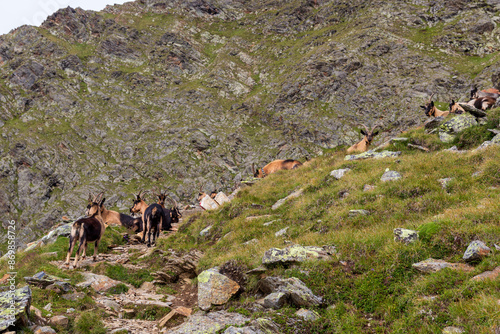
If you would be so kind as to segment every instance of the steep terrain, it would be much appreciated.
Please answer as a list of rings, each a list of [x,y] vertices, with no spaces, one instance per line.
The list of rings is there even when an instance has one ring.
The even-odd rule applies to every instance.
[[[500,77],[497,62],[500,43],[497,25],[499,5],[497,1],[424,1],[331,1],[315,0],[271,1],[139,0],[96,12],[67,8],[54,13],[39,27],[24,26],[0,37],[0,128],[0,213],[4,219],[15,219],[21,229],[18,236],[20,244],[32,240],[66,215],[75,218],[82,213],[83,201],[88,192],[107,189],[109,203],[121,211],[129,210],[131,194],[154,185],[168,189],[172,196],[186,204],[192,204],[201,183],[207,190],[229,190],[250,172],[252,162],[261,165],[275,158],[305,159],[323,154],[325,150],[357,141],[359,123],[383,122],[384,131],[378,140],[422,122],[424,117],[418,107],[432,94],[443,104],[452,99],[465,99],[473,82],[480,87],[499,86]]]

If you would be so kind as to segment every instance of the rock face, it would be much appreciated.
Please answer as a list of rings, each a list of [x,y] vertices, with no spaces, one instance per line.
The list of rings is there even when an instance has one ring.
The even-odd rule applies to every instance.
[[[490,254],[490,248],[488,247],[481,241],[476,240],[470,243],[463,256],[463,259],[468,262],[470,262],[480,260],[484,257]]]
[[[27,286],[19,289],[0,293],[0,332],[5,330],[11,326],[18,328],[29,325],[29,315],[32,296],[30,288]]]
[[[259,289],[264,293],[269,295],[264,298],[264,306],[278,309],[283,306],[285,302],[289,302],[294,305],[300,307],[320,306],[323,302],[322,297],[315,296],[312,292],[300,279],[292,277],[293,278],[284,279],[277,277],[267,277],[259,281]]]
[[[307,246],[293,245],[282,249],[272,248],[266,251],[263,256],[262,263],[266,265],[270,265],[278,263],[286,263],[301,262],[309,260],[318,259],[329,259],[331,255],[336,253],[335,246],[325,246],[321,247],[313,246]]]
[[[500,49],[500,41],[496,40],[497,1],[456,1],[444,6],[440,1],[395,2],[375,1],[367,11],[367,2],[355,1],[347,11],[343,3],[327,1],[262,2],[256,1],[156,1],[150,0],[110,6],[100,12],[64,8],[51,15],[40,27],[22,26],[1,37],[0,64],[2,69],[0,101],[0,213],[3,218],[16,220],[22,227],[18,236],[21,247],[38,238],[60,222],[63,215],[75,218],[81,216],[87,192],[113,188],[109,204],[122,212],[130,208],[130,184],[143,184],[146,188],[159,180],[170,188],[173,199],[193,204],[200,182],[211,191],[227,191],[251,173],[252,162],[261,167],[274,159],[305,159],[340,145],[350,145],[360,139],[356,128],[360,121],[370,124],[380,120],[384,123],[383,136],[390,137],[425,120],[424,116],[414,110],[433,93],[440,102],[465,96],[473,81],[481,88],[498,82],[498,64],[478,65],[473,79],[464,63],[456,68],[449,63],[472,56],[484,57]],[[411,39],[431,27],[434,33],[423,41]],[[234,26],[235,20],[249,34],[242,34]],[[315,40],[297,38],[297,34],[313,36]],[[153,26],[143,23],[158,17]],[[373,107],[385,100],[383,109]],[[368,153],[355,158],[379,156]],[[433,49],[433,56],[422,51]]]
[[[224,305],[233,295],[239,291],[240,287],[237,283],[226,276],[219,273],[217,268],[212,268],[202,272],[198,277],[198,305],[202,310],[206,310],[210,309],[212,305]]]

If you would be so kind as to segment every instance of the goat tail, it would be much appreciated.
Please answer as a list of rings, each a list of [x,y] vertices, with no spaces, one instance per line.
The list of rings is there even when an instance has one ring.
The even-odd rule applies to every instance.
[[[153,206],[151,213],[151,217],[155,218],[159,218],[161,217],[161,213],[160,213],[158,208],[155,206],[154,208]]]

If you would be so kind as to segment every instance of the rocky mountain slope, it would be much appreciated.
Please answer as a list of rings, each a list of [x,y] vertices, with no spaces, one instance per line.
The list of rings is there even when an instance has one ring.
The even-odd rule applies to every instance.
[[[322,154],[326,149],[353,143],[358,137],[357,127],[360,122],[384,124],[379,140],[421,122],[424,118],[418,106],[433,93],[439,102],[448,103],[450,99],[465,99],[471,85],[499,87],[500,67],[497,63],[500,44],[497,25],[500,2],[494,0],[468,1],[339,1],[310,0],[278,1],[196,0],[184,1],[138,0],[96,12],[67,8],[54,13],[39,27],[23,26],[0,37],[0,214],[6,219],[15,219],[22,228],[18,236],[21,243],[31,240],[65,216],[80,216],[88,192],[107,189],[108,202],[121,211],[128,210],[132,193],[154,185],[168,189],[172,196],[185,204],[192,203],[201,183],[207,191],[232,189],[235,183],[249,175],[252,162],[261,165],[275,158],[304,159]]]

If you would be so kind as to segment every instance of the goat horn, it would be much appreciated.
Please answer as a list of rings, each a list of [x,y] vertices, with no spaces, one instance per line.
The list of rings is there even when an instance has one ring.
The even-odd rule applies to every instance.
[[[431,103],[432,101],[432,97],[433,97],[435,93],[432,93],[429,99],[429,102],[427,103]]]
[[[368,128],[365,124],[359,124],[364,127],[367,133],[370,132]]]
[[[174,199],[167,195],[166,196],[168,200],[169,198],[169,201],[173,202],[174,206],[177,207],[177,203]]]

